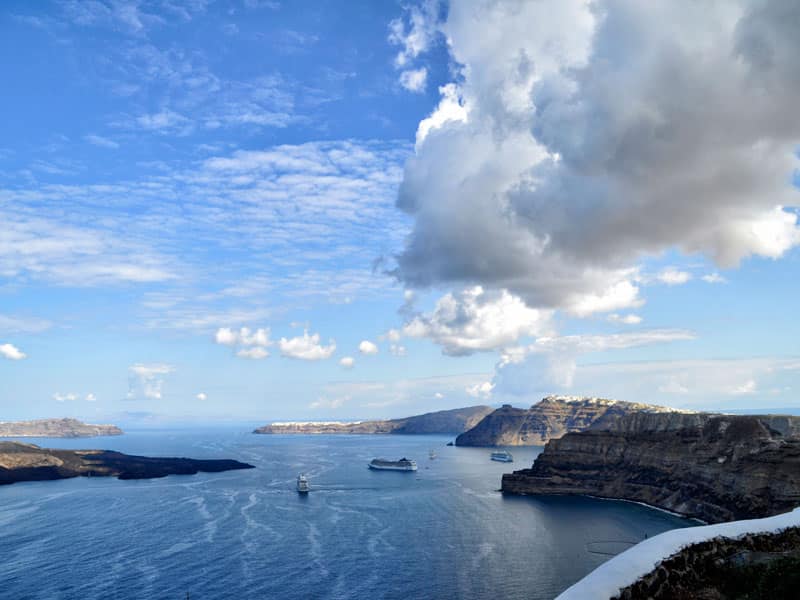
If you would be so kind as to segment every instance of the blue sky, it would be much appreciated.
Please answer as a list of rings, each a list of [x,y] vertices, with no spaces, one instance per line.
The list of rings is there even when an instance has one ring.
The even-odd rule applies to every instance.
[[[784,28],[780,2],[683,9],[664,2],[641,12],[633,2],[445,2],[99,1],[5,2],[0,10],[1,137],[0,148],[0,405],[6,420],[67,415],[129,423],[301,420],[389,417],[480,403],[531,404],[547,393],[583,394],[695,408],[800,407],[798,206],[797,37]]]

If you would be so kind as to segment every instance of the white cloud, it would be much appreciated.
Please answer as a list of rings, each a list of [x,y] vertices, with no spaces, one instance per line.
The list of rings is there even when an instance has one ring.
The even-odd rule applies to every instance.
[[[458,294],[448,294],[439,299],[433,312],[429,314],[416,314],[403,328],[403,334],[410,337],[426,337],[442,347],[444,354],[463,355],[500,348],[516,342],[520,337],[541,335],[552,331],[552,312],[528,308],[521,299],[504,290],[499,292],[486,292],[480,286],[467,289]]]
[[[119,148],[119,143],[115,142],[115,141],[108,138],[92,134],[90,134],[83,137],[88,142],[96,146],[111,149],[115,149]]]
[[[412,147],[406,142],[332,140],[292,145],[268,146],[256,151],[223,152],[218,148],[197,148],[209,156],[180,168],[176,163],[152,162],[135,169],[139,177],[107,183],[41,182],[20,177],[0,189],[0,276],[23,284],[33,282],[80,287],[136,284],[147,287],[151,295],[157,291],[177,300],[168,310],[150,308],[143,317],[149,327],[191,329],[206,332],[217,327],[259,322],[279,306],[389,297],[402,288],[394,279],[370,271],[366,257],[397,253],[410,223],[394,206],[403,163]],[[215,252],[224,253],[234,268],[208,267],[208,255]],[[270,261],[256,260],[255,256],[271,256]],[[59,211],[44,210],[57,204]],[[138,218],[129,218],[134,208]]]
[[[486,381],[465,388],[465,391],[469,396],[477,398],[489,398],[495,385],[490,382]]]
[[[346,369],[350,369],[354,367],[355,361],[353,357],[348,356],[340,359],[339,363],[342,367]]]
[[[327,359],[331,357],[336,349],[336,345],[335,340],[331,339],[328,346],[320,345],[320,337],[318,333],[310,335],[305,330],[303,335],[289,339],[285,338],[280,338],[279,345],[282,355],[291,358],[313,361]]]
[[[378,346],[374,343],[368,340],[362,340],[358,347],[360,353],[366,355],[373,355],[378,354],[379,350]]]
[[[434,394],[434,398],[438,400],[443,399],[444,397],[443,393],[437,392]]]
[[[343,397],[331,398],[321,397],[309,404],[309,407],[313,409],[318,409],[322,408],[327,409],[338,409],[351,399],[350,396],[341,396]]]
[[[565,299],[565,309],[570,313],[579,317],[585,317],[598,312],[640,307],[644,302],[639,296],[639,288],[627,280],[623,280],[597,292],[581,293],[576,293]]]
[[[681,380],[680,376],[674,376],[669,378],[666,382],[660,385],[657,389],[658,392],[669,394],[685,394],[689,393],[689,389]]]
[[[402,71],[399,80],[402,87],[409,91],[419,93],[425,91],[428,73],[427,68],[423,67],[418,69],[413,69]]]
[[[196,395],[196,399],[200,401],[204,401],[207,400],[208,397],[206,393],[202,392],[201,392]]]
[[[449,123],[466,123],[468,119],[468,110],[461,96],[460,89],[454,84],[447,84],[439,88],[439,92],[441,97],[437,108],[426,118],[420,121],[416,134],[416,141],[415,146],[418,151],[424,141],[432,130],[440,129]]]
[[[269,355],[267,348],[274,344],[270,339],[270,328],[260,328],[253,330],[247,327],[241,327],[238,331],[227,327],[222,327],[217,330],[214,337],[217,344],[238,348],[235,354],[239,357],[257,360],[267,358]]]
[[[13,196],[19,199],[19,204],[13,213],[3,209],[0,202],[0,218],[4,225],[0,238],[0,275],[17,278],[25,276],[73,286],[89,286],[113,283],[149,283],[166,281],[175,278],[167,259],[153,253],[148,244],[141,244],[130,236],[119,237],[102,229],[84,215],[83,224],[68,224],[58,221],[56,217],[37,208],[38,203],[44,199],[39,192],[12,194],[0,188],[0,200]],[[35,197],[29,212],[21,209],[27,195]],[[70,195],[70,190],[60,187],[61,192]],[[82,213],[76,209],[75,215]]]
[[[136,118],[136,122],[138,126],[146,130],[162,131],[171,130],[181,127],[185,127],[189,122],[187,118],[175,112],[169,110],[165,110],[157,113],[147,114],[143,114]]]
[[[0,332],[15,333],[38,333],[46,330],[52,328],[52,323],[44,319],[13,316],[0,314]]]
[[[392,328],[388,331],[385,334],[381,335],[379,339],[384,340],[388,340],[391,342],[398,342],[402,337],[402,333],[397,329]]]
[[[505,289],[531,307],[560,308],[579,316],[637,306],[641,301],[631,272],[641,268],[643,259],[676,249],[685,254],[704,254],[721,267],[732,267],[748,256],[778,258],[800,243],[797,212],[785,208],[800,204],[790,176],[798,169],[797,142],[800,137],[796,108],[800,90],[800,38],[789,24],[800,15],[800,5],[790,2],[687,4],[666,0],[649,2],[647,11],[632,1],[564,2],[556,0],[536,2],[450,2],[445,22],[438,25],[455,66],[454,83],[442,88],[440,105],[419,127],[415,156],[407,161],[397,205],[414,219],[414,227],[399,258],[398,277],[408,287],[483,285],[487,289]],[[626,89],[626,102],[619,102],[618,90]]]
[[[253,347],[251,348],[241,348],[236,352],[236,356],[243,358],[258,360],[266,358],[269,356],[269,352],[265,348],[261,347]]]
[[[622,324],[633,325],[640,324],[643,320],[641,316],[635,314],[631,314],[621,315],[616,313],[612,313],[606,318],[609,322]]]
[[[504,352],[496,368],[494,382],[499,391],[513,395],[528,393],[528,388],[533,382],[537,385],[547,384],[562,388],[571,388],[578,368],[577,359],[582,355],[613,350],[618,350],[642,346],[695,339],[695,334],[687,330],[664,329],[657,329],[646,331],[605,335],[573,335],[557,337],[540,337],[534,343],[527,346],[510,348]]]
[[[406,356],[407,350],[405,346],[398,344],[390,344],[389,348],[390,352],[393,356],[401,357]]]
[[[9,343],[0,344],[0,356],[10,360],[20,360],[24,359],[28,356],[15,346]]]
[[[706,282],[712,284],[725,283],[728,281],[718,273],[711,273],[702,276],[702,280]]]
[[[326,385],[319,395],[328,398],[350,397],[352,405],[362,408],[358,416],[364,418],[387,418],[391,415],[399,417],[429,412],[432,398],[440,399],[435,394],[440,394],[447,399],[446,405],[438,404],[443,408],[454,408],[466,406],[471,397],[466,392],[467,388],[481,387],[492,375],[486,372],[432,377],[408,378],[395,380],[334,382]]]
[[[737,395],[754,394],[757,390],[757,384],[755,379],[748,379],[748,380],[739,385],[730,388],[730,394]]]
[[[163,387],[166,376],[174,372],[175,367],[171,365],[162,363],[152,363],[150,364],[138,363],[129,367],[129,387],[127,395],[127,399],[137,399],[141,398],[152,399],[161,399]]]
[[[60,402],[72,402],[77,401],[81,399],[81,395],[77,393],[72,392],[64,393],[57,392],[52,395],[53,400]],[[96,402],[97,400],[95,393],[88,393],[83,397],[86,402]]]
[[[427,0],[418,6],[411,6],[407,8],[406,22],[400,18],[395,19],[390,22],[388,39],[390,43],[402,47],[394,59],[396,68],[403,68],[422,53],[428,50],[437,34],[437,20],[438,2]]]
[[[679,270],[672,267],[667,267],[656,275],[656,280],[669,286],[680,285],[686,283],[692,279],[691,273]]]

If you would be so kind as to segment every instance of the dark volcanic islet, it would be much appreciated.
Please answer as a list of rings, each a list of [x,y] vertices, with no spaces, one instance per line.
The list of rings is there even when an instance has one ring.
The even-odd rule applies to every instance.
[[[107,450],[78,450],[46,449],[35,445],[15,442],[0,442],[0,485],[26,481],[56,480],[84,476],[115,476],[120,479],[143,479],[164,477],[177,474],[186,475],[201,472],[219,472],[231,470],[255,468],[251,465],[234,460],[224,459],[209,460],[201,459],[135,456]]]

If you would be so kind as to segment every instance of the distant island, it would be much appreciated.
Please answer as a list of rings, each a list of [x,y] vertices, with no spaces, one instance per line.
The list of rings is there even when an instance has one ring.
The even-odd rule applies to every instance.
[[[773,415],[723,415],[708,413],[632,413],[615,422],[550,440],[531,468],[503,475],[501,488],[504,493],[528,494],[584,495],[637,501],[712,523],[771,516],[795,508],[800,500],[800,417]]]
[[[494,411],[491,407],[484,405],[438,411],[399,419],[349,422],[328,421],[292,422],[277,422],[257,428],[253,433],[260,434],[455,434],[463,432],[475,426],[487,415]]]
[[[510,405],[505,405],[489,414],[477,424],[457,437],[455,442],[456,446],[477,446],[481,447],[504,446],[541,446],[570,432],[582,431],[592,426],[601,426],[612,423],[626,415],[635,412],[657,413],[662,412],[679,412],[669,408],[647,404],[591,397],[565,396],[548,396],[528,409],[515,408]]]
[[[84,476],[115,476],[121,479],[137,479],[158,478],[176,474],[195,474],[199,472],[219,472],[231,470],[255,468],[251,465],[234,460],[201,460],[185,458],[167,458],[134,456],[106,450],[76,450],[46,449],[35,445],[16,442],[0,442],[0,485],[26,481],[56,480]]]
[[[121,435],[124,431],[113,425],[105,425],[87,424],[72,418],[62,418],[60,419],[46,419],[12,422],[0,422],[0,437],[48,437],[71,438]]]

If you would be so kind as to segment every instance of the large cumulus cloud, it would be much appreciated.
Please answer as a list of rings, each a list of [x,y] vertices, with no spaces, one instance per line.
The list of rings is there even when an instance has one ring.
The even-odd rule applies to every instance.
[[[671,249],[707,255],[721,267],[732,267],[751,255],[778,258],[800,241],[797,219],[798,190],[790,183],[798,164],[800,82],[800,4],[791,0],[702,2],[617,0],[579,1],[454,1],[441,27],[460,75],[454,83],[442,88],[442,103],[419,127],[416,153],[407,164],[397,205],[414,217],[414,227],[398,260],[398,275],[409,287],[479,285],[520,295],[529,306],[563,308],[579,316],[638,304],[637,268],[642,258]]]

